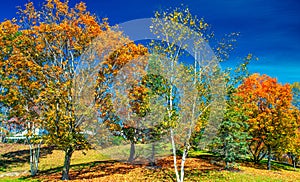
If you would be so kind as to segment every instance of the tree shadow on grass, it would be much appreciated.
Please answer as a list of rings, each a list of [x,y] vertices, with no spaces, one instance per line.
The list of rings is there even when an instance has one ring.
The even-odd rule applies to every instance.
[[[292,165],[290,164],[280,162],[276,161],[271,161],[271,169],[274,170],[278,171],[283,170],[294,171],[294,169]],[[259,163],[259,164],[262,169],[267,169],[267,162],[268,161],[264,160]]]
[[[243,166],[251,167],[257,169],[267,170],[267,160],[263,160],[256,164],[250,159],[242,159],[235,161]],[[290,164],[285,163],[272,160],[271,163],[271,169],[274,171],[286,170],[290,171],[294,171],[293,166]],[[214,164],[218,165],[216,166],[222,167],[221,163],[223,162],[221,158],[217,156],[208,154],[201,154],[193,157],[201,159],[207,160]]]
[[[243,166],[254,168],[256,169],[267,170],[267,160],[263,160],[258,163],[254,163],[251,159],[247,159],[243,160],[238,160],[237,162]],[[271,171],[279,171],[284,170],[291,171],[295,171],[292,165],[287,163],[275,161],[273,159],[271,162]]]
[[[71,166],[69,176],[70,174],[70,179],[75,180],[86,179],[99,178],[116,174],[125,174],[129,173],[132,169],[137,168],[143,166],[141,165],[134,165],[123,162],[112,160],[107,160],[105,161],[97,161],[91,162],[72,165]],[[21,178],[23,179],[43,179],[43,181],[47,181],[60,180],[62,174],[61,172],[63,168],[62,166],[60,167],[54,168],[46,170],[40,171],[39,172],[37,176],[33,178],[29,176]]]
[[[101,161],[97,161],[85,163],[71,165],[70,172],[70,179],[73,180],[94,179],[97,178],[97,179],[102,178],[103,180],[107,180],[106,176],[107,177],[115,175],[123,175],[127,174],[131,172],[137,168],[141,169],[137,171],[137,175],[141,175],[145,176],[145,180],[148,176],[150,178],[154,176],[163,181],[175,181],[175,176],[173,168],[173,161],[172,157],[168,157],[157,161],[157,166],[149,166],[146,164],[135,164],[127,163],[124,161],[109,160]],[[187,176],[192,177],[199,176],[204,176],[209,175],[209,171],[219,171],[220,167],[207,161],[202,159],[193,158],[187,160],[185,171]],[[40,170],[36,177],[31,177],[29,176],[21,178],[27,180],[57,181],[61,179],[61,173],[63,166],[41,171]],[[180,163],[180,159],[178,162]]]
[[[0,156],[0,167],[1,165],[0,171],[6,172],[7,170],[8,169],[19,166],[23,165],[25,163],[29,163],[30,159],[30,150],[28,149],[24,150],[21,150],[10,152],[5,153]],[[42,147],[40,150],[40,157],[44,157],[49,154],[52,154],[52,152],[54,149],[54,147]]]

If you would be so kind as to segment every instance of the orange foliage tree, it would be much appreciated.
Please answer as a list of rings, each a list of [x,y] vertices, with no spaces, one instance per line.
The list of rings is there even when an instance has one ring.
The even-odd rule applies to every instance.
[[[25,9],[19,9],[20,19],[1,23],[0,28],[1,64],[1,87],[4,87],[1,97],[1,101],[5,101],[13,109],[11,114],[20,117],[25,121],[41,125],[46,128],[48,135],[44,138],[47,143],[54,145],[65,152],[65,158],[62,176],[62,179],[69,179],[69,172],[71,157],[74,151],[80,149],[88,149],[90,146],[83,134],[82,127],[87,120],[91,119],[98,120],[89,116],[90,112],[86,112],[80,111],[80,109],[95,105],[95,102],[87,103],[84,99],[90,92],[81,92],[81,88],[77,86],[86,87],[80,83],[91,83],[93,78],[89,77],[90,80],[84,80],[77,75],[89,75],[89,73],[80,73],[77,69],[80,64],[82,54],[88,50],[94,40],[100,36],[107,37],[105,42],[108,46],[117,43],[120,33],[111,33],[116,41],[108,41],[110,36],[106,36],[107,32],[111,32],[106,20],[101,23],[98,22],[96,17],[86,10],[86,5],[83,3],[76,4],[74,8],[69,8],[68,1],[64,2],[57,0],[46,0],[41,10],[37,10],[31,1],[25,5]],[[85,59],[84,71],[94,63],[95,58],[91,57]],[[97,47],[100,49],[99,54],[105,54],[105,47]],[[88,88],[95,89],[95,85],[89,85]]]
[[[237,96],[241,98],[242,105],[241,107],[248,118],[247,122],[249,126],[249,132],[252,138],[252,141],[262,141],[267,149],[268,155],[268,169],[271,170],[271,159],[272,151],[278,147],[283,143],[285,143],[295,136],[297,125],[292,106],[292,95],[290,85],[287,84],[283,85],[277,82],[277,80],[266,75],[254,74],[244,80],[243,82],[238,88]],[[253,142],[249,143],[253,145]],[[253,155],[255,154],[251,151]]]
[[[135,89],[139,89],[136,85],[139,77],[144,74],[147,58],[148,50],[144,46],[135,44],[129,40],[123,37],[116,46],[112,47],[110,54],[105,59],[99,70],[99,73],[97,78],[96,97],[96,101],[99,109],[100,117],[105,126],[113,133],[116,135],[120,135],[131,142],[131,147],[129,161],[134,160],[135,150],[135,146],[140,136],[138,129],[138,120],[133,119],[133,117],[126,118],[118,117],[126,113],[130,116],[134,111],[136,114],[141,107],[138,106],[129,108],[121,106],[130,98],[130,89],[125,86],[126,84],[131,85]],[[111,97],[116,94],[123,98],[118,102]],[[141,90],[135,92],[145,93],[146,90],[140,87]],[[124,75],[125,80],[120,79],[119,75]],[[113,83],[116,89],[111,89]],[[119,90],[116,88],[124,89],[126,90]],[[143,59],[139,59],[140,56]]]
[[[300,83],[298,82],[296,82],[291,85],[292,89],[293,97],[293,99],[292,103],[295,108],[294,109],[294,115],[297,121],[298,125],[298,129],[296,133],[296,137],[295,138],[291,138],[290,142],[287,145],[285,152],[288,152],[288,156],[290,157],[293,167],[296,168],[296,166],[300,158],[300,118]]]
[[[11,21],[8,20],[0,24],[0,44],[1,48],[0,59],[0,65],[1,69],[0,71],[2,92],[0,96],[0,100],[6,107],[10,108],[9,117],[17,119],[21,128],[25,131],[27,131],[26,138],[30,147],[30,170],[32,175],[36,174],[38,167],[39,148],[41,143],[40,137],[36,135],[39,129],[43,128],[40,118],[40,111],[38,108],[41,104],[37,102],[38,96],[44,84],[46,77],[43,73],[44,72],[43,63],[44,60],[42,56],[37,54],[37,52],[34,48],[34,39],[28,36],[28,32],[20,30],[20,26],[17,25],[15,20]]]

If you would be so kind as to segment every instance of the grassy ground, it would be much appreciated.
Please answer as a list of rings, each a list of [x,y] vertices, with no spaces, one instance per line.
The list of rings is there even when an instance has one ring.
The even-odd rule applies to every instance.
[[[150,181],[173,181],[174,177],[172,157],[163,158],[157,161],[157,167],[153,168],[143,164],[129,164],[125,162],[118,161],[111,159],[109,155],[102,155],[121,151],[117,148],[103,150],[91,150],[87,151],[85,156],[81,151],[76,151],[73,155],[71,163],[72,165],[70,173],[72,181]],[[251,163],[244,163],[238,164],[236,169],[231,171],[224,171],[222,167],[222,163],[215,160],[209,153],[191,153],[192,157],[187,160],[186,164],[185,181],[234,181],[238,182],[259,181],[265,182],[282,181],[300,181],[300,172],[297,168],[296,172],[290,166],[277,163],[273,163],[273,170],[269,171],[265,170],[267,164],[254,165]],[[49,148],[42,149],[42,156],[40,162],[40,170],[39,175],[33,178],[29,176],[28,146],[16,144],[0,144],[0,162],[1,166],[0,171],[0,181],[58,181],[61,176],[61,172],[63,161],[63,152]],[[8,174],[11,176],[6,176]]]

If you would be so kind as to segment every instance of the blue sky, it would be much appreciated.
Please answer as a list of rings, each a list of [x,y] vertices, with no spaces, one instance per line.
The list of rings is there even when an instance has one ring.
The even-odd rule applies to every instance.
[[[183,5],[187,5],[193,13],[199,17],[204,17],[207,22],[211,24],[213,29],[217,36],[232,32],[241,32],[236,50],[231,54],[231,60],[226,65],[234,64],[234,59],[243,57],[251,52],[261,60],[255,62],[250,65],[250,71],[268,75],[278,78],[279,82],[285,83],[300,82],[300,1],[296,0],[200,0],[107,0],[84,0],[90,11],[100,17],[108,17],[110,24],[114,25],[138,18],[151,18],[156,10],[163,10],[167,8]],[[2,21],[6,18],[11,18],[16,16],[16,7],[28,2],[28,0],[9,0],[1,2],[0,11],[0,20]],[[41,4],[43,1],[34,0],[35,5]],[[71,4],[75,4],[79,0],[69,0]]]

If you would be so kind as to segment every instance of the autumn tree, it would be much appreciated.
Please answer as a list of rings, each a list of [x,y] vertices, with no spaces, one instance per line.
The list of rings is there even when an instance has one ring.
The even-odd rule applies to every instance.
[[[152,63],[151,60],[148,65],[149,69],[147,74],[142,78],[141,85],[148,89],[147,98],[148,99],[144,99],[140,97],[134,97],[134,103],[138,103],[138,107],[142,103],[142,109],[147,112],[142,116],[147,120],[144,123],[144,136],[145,134],[144,143],[151,143],[151,152],[148,158],[153,166],[155,163],[156,152],[162,149],[158,146],[164,143],[164,138],[166,138],[168,133],[168,127],[165,120],[167,115],[167,112],[165,103],[165,99],[167,96],[170,86],[168,80],[161,75],[155,73],[150,69],[156,69],[157,63],[155,58]]]
[[[170,141],[172,148],[174,165],[174,169],[177,181],[184,181],[184,168],[187,155],[191,146],[190,141],[195,128],[201,129],[204,128],[205,124],[212,122],[218,123],[223,112],[224,100],[224,87],[222,78],[215,74],[218,68],[218,57],[212,54],[211,50],[207,44],[213,35],[208,33],[209,25],[203,19],[199,19],[192,15],[188,8],[182,9],[178,8],[167,11],[161,13],[157,12],[153,20],[152,31],[162,42],[153,42],[153,49],[151,50],[155,55],[159,55],[156,61],[161,63],[158,73],[168,80],[170,86],[166,94],[166,107],[167,114],[164,121],[169,130],[170,136]],[[194,57],[194,61],[189,65],[183,65],[181,61],[187,53]],[[208,122],[200,118],[209,108],[212,111]],[[177,149],[182,149],[181,163],[179,168],[177,161]],[[205,132],[214,134],[215,129],[212,127]],[[207,82],[208,87],[202,82]],[[204,96],[202,93],[208,93]]]
[[[131,114],[134,112],[138,115],[142,115],[142,111],[138,111],[138,108],[129,107],[129,96],[135,93],[143,93],[143,88],[137,86],[138,79],[143,74],[145,65],[146,58],[148,51],[143,45],[137,45],[121,34],[118,39],[110,38],[114,45],[109,47],[109,51],[106,51],[107,56],[103,58],[101,65],[98,70],[96,91],[95,95],[95,99],[97,103],[100,120],[114,135],[124,137],[124,139],[129,140],[131,145],[129,161],[133,161],[135,154],[135,144],[140,140],[142,136],[138,126],[138,118],[134,118]],[[96,40],[96,44],[102,44],[102,40]],[[99,49],[95,49],[96,53],[99,54]],[[125,115],[127,117],[119,117]],[[129,84],[129,87],[124,86]],[[130,94],[130,89],[132,93]],[[138,58],[142,57],[142,59]]]
[[[92,67],[96,60],[86,56],[83,64],[81,55],[90,47],[93,40],[100,36],[107,37],[104,33],[109,31],[109,27],[106,21],[100,24],[92,14],[87,11],[84,3],[77,4],[74,8],[70,8],[67,2],[62,2],[58,0],[47,0],[40,10],[35,9],[32,2],[25,5],[25,9],[19,9],[20,18],[16,21],[7,21],[2,23],[1,36],[2,36],[1,43],[2,52],[1,69],[2,83],[6,83],[5,97],[11,104],[18,116],[27,117],[24,121],[37,121],[46,128],[48,134],[45,138],[45,142],[56,146],[65,152],[65,158],[62,176],[62,179],[69,179],[69,172],[71,156],[76,149],[88,149],[90,146],[85,137],[82,128],[85,122],[92,119],[96,120],[93,115],[94,109],[89,109],[94,106],[95,102],[92,94],[81,88],[95,88],[92,84],[86,85],[78,83],[95,83],[95,77],[87,76],[85,81],[82,78],[85,69]],[[98,71],[96,73],[86,72],[86,74],[96,75]],[[106,49],[102,49],[100,53],[105,54]],[[84,99],[87,95],[90,96],[88,100]],[[93,70],[86,69],[88,71],[94,71],[97,67]],[[104,58],[100,54],[98,58]],[[120,34],[115,33],[115,37]]]
[[[283,85],[277,82],[277,80],[266,75],[254,74],[244,80],[242,84],[238,87],[238,91],[236,95],[241,98],[241,102],[242,104],[240,108],[244,109],[245,114],[248,118],[247,123],[249,126],[249,133],[253,140],[261,140],[266,147],[268,152],[268,169],[271,170],[271,158],[273,150],[280,145],[285,142],[290,138],[295,136],[297,125],[295,118],[293,117],[292,104],[292,95],[290,85],[287,84]]]
[[[299,129],[300,123],[300,86],[299,82],[296,82],[291,85],[293,96],[293,98],[292,103],[294,107],[293,110],[293,115],[298,125],[298,129],[296,132],[296,136],[292,138],[291,137],[289,142],[288,140],[285,144],[284,142],[283,152],[287,152],[287,153],[291,160],[294,168],[295,169],[298,162],[300,158],[300,145],[299,147],[300,133]]]
[[[27,31],[21,29],[21,26],[16,24],[16,20],[6,21],[1,23],[0,28],[1,45],[2,49],[0,57],[1,57],[0,68],[1,66],[1,88],[2,86],[1,100],[7,107],[11,108],[9,114],[9,118],[15,118],[18,122],[14,123],[24,127],[23,132],[27,132],[26,136],[30,149],[30,170],[32,175],[35,175],[38,169],[39,151],[40,150],[41,138],[37,134],[38,131],[44,128],[41,119],[41,110],[39,108],[42,103],[37,102],[41,90],[44,86],[45,78],[43,65],[44,61],[42,55],[38,55],[35,49],[34,40]]]
[[[297,108],[300,110],[300,83],[298,82],[296,82],[291,85],[292,89],[293,99],[292,104]]]
[[[156,116],[156,112],[162,112],[159,109],[163,110],[164,108],[161,101],[164,96],[167,86],[166,80],[159,75],[149,74],[145,74],[137,85],[133,85],[128,94],[129,104],[133,114],[135,114],[138,122],[134,124],[129,122],[125,122],[127,127],[125,131],[133,131],[136,133],[128,135],[130,133],[124,132],[126,138],[135,137],[140,140],[140,143],[151,143],[152,147],[151,161],[154,165],[155,159],[155,143],[159,141],[162,136],[165,132],[162,123],[163,116]],[[134,159],[134,153],[130,152],[129,162]],[[131,142],[131,146],[134,147],[133,142]],[[135,139],[135,142],[139,141]]]
[[[300,148],[299,144],[300,140],[300,135],[299,128],[296,132],[296,136],[290,140],[287,144],[287,146],[283,151],[287,152],[287,153],[291,160],[292,164],[295,170],[298,162],[299,162],[300,156]],[[298,117],[298,123],[299,121],[299,115]]]

